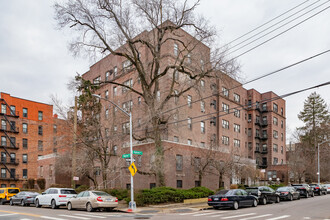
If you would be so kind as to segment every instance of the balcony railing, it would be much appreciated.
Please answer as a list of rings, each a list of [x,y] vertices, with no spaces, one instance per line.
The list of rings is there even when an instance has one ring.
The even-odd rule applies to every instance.
[[[268,138],[267,134],[263,134],[263,136],[262,134],[260,138],[263,140],[267,140]]]
[[[7,160],[7,159],[8,158],[4,159],[2,157],[1,162],[2,163],[6,165],[18,165],[19,163],[19,159],[12,159],[12,158]]]
[[[263,148],[261,152],[263,154],[267,154],[268,152],[267,148]]]
[[[10,143],[1,143],[0,141],[0,148],[16,149],[19,149],[19,143],[15,143],[14,145],[9,142]]]
[[[19,175],[17,174],[13,175],[9,174],[3,175],[2,173],[0,176],[0,180],[18,180],[19,179]]]
[[[264,126],[262,127],[268,126],[268,121],[267,120],[263,120],[260,122],[261,126]]]

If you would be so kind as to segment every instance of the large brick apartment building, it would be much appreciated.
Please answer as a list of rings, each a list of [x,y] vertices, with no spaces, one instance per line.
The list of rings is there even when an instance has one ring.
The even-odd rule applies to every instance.
[[[46,178],[46,188],[52,184],[63,184],[70,183],[70,179],[63,178],[55,169],[56,156],[58,152],[62,152],[69,149],[66,141],[68,136],[67,131],[67,125],[64,120],[58,119],[57,115],[53,115],[53,106],[46,104],[15,97],[9,94],[0,92],[0,103],[1,107],[0,111],[1,129],[0,127],[1,145],[0,144],[1,159],[0,166],[1,170],[0,183],[1,187],[22,187],[26,184],[28,179]]]
[[[249,183],[256,180],[274,180],[279,179],[285,182],[285,176],[282,167],[286,165],[285,136],[285,101],[272,92],[260,93],[254,89],[248,90],[244,89],[239,82],[224,73],[220,79],[206,78],[200,80],[196,88],[187,92],[182,96],[170,99],[164,109],[164,116],[169,118],[168,122],[162,133],[162,144],[164,148],[164,162],[165,182],[167,186],[182,188],[188,188],[201,185],[212,189],[216,189],[223,185],[227,187],[232,183]],[[117,168],[111,175],[109,187],[130,187],[130,175],[127,168],[127,162],[121,158],[121,154],[129,152],[128,118],[118,116],[118,109],[111,105],[108,101],[101,99],[102,109],[101,119],[105,131],[110,132],[112,136],[124,135],[110,146],[117,158],[112,166]],[[90,67],[89,71],[84,74],[83,78],[97,84],[106,81],[114,82],[130,86],[136,90],[141,92],[141,83],[136,71],[131,64],[124,58],[110,54]],[[143,99],[138,95],[119,85],[109,83],[105,83],[97,90],[97,94],[116,103],[124,109],[132,112],[133,120],[133,133],[137,138],[149,129],[148,110]],[[146,175],[153,169],[154,153],[154,145],[152,141],[140,141],[134,140],[133,145],[134,150],[143,151],[143,156],[136,156],[136,165],[141,172],[135,175],[135,188],[147,188],[156,186],[156,178],[152,175]],[[215,167],[207,165],[207,161],[217,160],[223,163],[230,158],[234,158],[237,165],[235,169],[242,169],[251,166],[262,172],[260,176],[255,172],[248,176],[232,171],[227,173],[222,180]],[[174,93],[190,81],[187,77],[177,72],[162,77],[156,97],[160,102],[164,97],[164,91],[168,91],[171,81],[174,77],[176,82]],[[208,65],[210,57],[210,48],[198,42],[194,54],[189,54],[187,61],[187,66]],[[162,51],[166,56],[163,62],[164,66],[177,60],[178,55],[184,49],[174,40],[168,40]],[[198,41],[180,28],[174,36],[185,42]],[[145,47],[141,46],[138,52],[146,64],[152,58]],[[153,33],[145,31],[136,37],[145,38]],[[202,173],[202,180],[198,171],[203,164],[207,166]],[[125,48],[125,44],[118,49]]]

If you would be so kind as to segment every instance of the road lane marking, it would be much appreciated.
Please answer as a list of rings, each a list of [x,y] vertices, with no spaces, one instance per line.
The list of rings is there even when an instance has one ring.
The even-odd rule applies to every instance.
[[[250,217],[242,219],[239,220],[247,220],[261,218],[273,215],[274,214],[264,214],[266,215],[256,216]]]
[[[286,218],[290,217],[290,215],[283,215],[285,216],[274,217],[276,218],[266,219],[269,220],[274,220]]]
[[[75,215],[88,217],[99,218],[107,218],[104,216],[93,215],[83,214],[73,214]]]
[[[32,219],[22,218],[24,219],[19,219],[22,220],[30,220]]]
[[[255,215],[257,213],[250,213],[246,214],[232,216],[223,217],[220,219],[227,219],[241,217],[252,215]]]
[[[215,217],[224,216],[222,215],[228,212],[226,211],[220,211],[216,212],[217,214],[218,215],[207,216],[210,217]],[[241,212],[235,212],[237,214]],[[214,214],[216,213],[211,213]]]
[[[29,213],[24,213],[16,212],[8,211],[0,210],[0,212],[7,213],[9,213],[21,215],[25,215],[35,217],[40,217],[40,215],[33,214]]]
[[[199,211],[197,212],[185,213],[179,214],[182,215],[191,215],[201,213],[201,211]],[[206,212],[213,212],[211,211],[203,211]]]
[[[67,215],[61,215],[63,214],[59,215],[59,216],[64,217],[72,218],[85,220],[89,220],[91,218],[82,217]]]
[[[16,213],[12,213],[8,214],[1,214],[0,217],[6,216],[17,215]]]
[[[196,214],[192,216],[198,216],[211,215],[215,214],[215,212],[207,212],[209,213]]]
[[[48,219],[55,220],[68,220],[66,219],[58,218],[54,217],[44,216],[40,216],[40,218]]]

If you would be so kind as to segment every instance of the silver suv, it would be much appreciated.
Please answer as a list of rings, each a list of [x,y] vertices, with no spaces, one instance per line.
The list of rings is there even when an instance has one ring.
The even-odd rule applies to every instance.
[[[70,198],[72,198],[77,195],[77,194],[74,189],[70,188],[50,188],[48,189],[40,195],[38,195],[35,199],[35,206],[38,208],[44,205],[47,206],[51,206],[52,209],[55,209],[59,207],[60,206],[66,206],[67,203]]]

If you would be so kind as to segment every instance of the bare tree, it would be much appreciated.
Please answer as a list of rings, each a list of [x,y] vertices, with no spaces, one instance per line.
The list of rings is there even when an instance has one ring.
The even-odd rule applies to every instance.
[[[71,51],[76,55],[83,51],[91,55],[101,55],[105,56],[110,54],[126,62],[123,69],[128,68],[134,69],[134,73],[141,84],[138,89],[115,81],[104,81],[99,84],[109,83],[121,86],[142,97],[147,106],[148,122],[151,126],[143,136],[135,137],[140,140],[152,139],[156,145],[155,160],[158,166],[156,171],[158,185],[164,185],[164,150],[162,146],[161,134],[170,116],[163,113],[170,99],[182,96],[196,87],[202,78],[219,77],[220,72],[231,74],[237,70],[237,66],[233,60],[225,60],[225,52],[214,47],[216,36],[215,28],[209,26],[207,20],[200,15],[196,15],[195,10],[199,4],[199,0],[191,2],[187,0],[181,1],[171,0],[69,0],[64,3],[58,3],[54,5],[56,14],[55,18],[61,28],[70,27],[73,31],[76,37],[72,39],[70,46]],[[176,73],[185,76],[187,83],[181,83],[177,80]],[[175,42],[174,56],[165,49]],[[162,99],[158,100],[157,95],[160,89],[165,83],[167,88],[162,88]],[[212,47],[212,51],[202,49],[205,45]],[[193,37],[185,38],[187,32]]]

